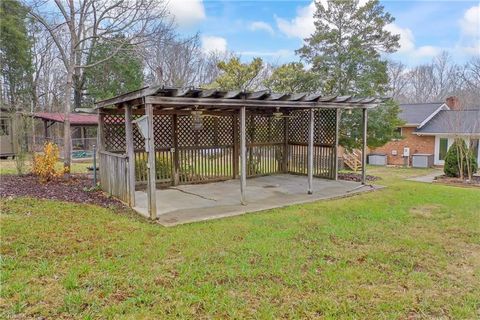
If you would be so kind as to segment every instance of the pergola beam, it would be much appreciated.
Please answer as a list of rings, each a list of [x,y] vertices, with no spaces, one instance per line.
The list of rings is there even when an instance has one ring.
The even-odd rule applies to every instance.
[[[168,106],[176,106],[180,107],[191,106],[204,106],[227,107],[235,107],[239,108],[244,107],[275,108],[279,107],[296,109],[313,108],[373,108],[378,104],[376,103],[366,104],[342,102],[337,103],[333,102],[298,101],[281,101],[259,100],[234,99],[214,98],[191,98],[175,97],[153,96],[148,96],[144,98],[146,103],[162,105],[163,107]]]

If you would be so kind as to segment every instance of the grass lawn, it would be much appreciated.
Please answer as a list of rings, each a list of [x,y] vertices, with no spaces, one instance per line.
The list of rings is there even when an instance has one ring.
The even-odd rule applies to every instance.
[[[0,159],[0,175],[9,174],[17,174],[16,165],[14,160],[8,159],[9,160]],[[93,161],[83,161],[81,162],[72,162],[71,167],[71,173],[88,173],[87,167],[93,166]],[[27,160],[25,167],[25,172],[30,172],[31,170],[32,164],[31,160]],[[58,162],[57,166],[60,168],[63,166],[63,162]]]
[[[28,199],[2,200],[1,231],[1,274],[0,317],[39,318],[180,318],[231,318],[420,319],[478,319],[480,315],[480,190],[404,181],[406,177],[427,174],[429,170],[370,168],[369,173],[384,178],[377,183],[388,185],[385,189],[348,198],[294,206],[219,220],[167,228],[150,223],[128,213],[116,213],[111,210],[93,206]]]

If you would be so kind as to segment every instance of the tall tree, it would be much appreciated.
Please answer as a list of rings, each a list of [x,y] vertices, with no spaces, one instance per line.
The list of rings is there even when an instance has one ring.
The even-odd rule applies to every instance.
[[[305,45],[297,51],[301,58],[312,65],[312,69],[321,79],[321,91],[325,94],[347,95],[352,94],[363,96],[384,95],[388,89],[387,62],[381,58],[381,54],[395,52],[399,47],[399,35],[393,35],[384,28],[395,20],[377,0],[371,0],[362,5],[358,0],[329,0],[316,2],[315,25],[315,32],[305,40]],[[383,105],[370,112],[370,118],[368,130],[368,144],[373,147],[394,137],[395,128],[399,122],[397,118],[399,108],[393,103]],[[342,117],[341,130],[344,134],[341,138],[341,143],[345,146],[351,148],[360,146],[360,130],[356,130],[360,122],[361,116],[359,112],[353,112]]]
[[[291,62],[274,69],[271,75],[264,82],[265,87],[275,92],[284,92],[289,93],[318,91],[318,76],[312,72],[304,69],[304,65],[299,62]]]
[[[64,1],[56,0],[52,3],[39,0],[25,0],[28,6],[30,15],[41,24],[49,34],[58,51],[60,58],[65,69],[65,86],[63,102],[64,108],[64,165],[69,169],[71,161],[71,138],[70,121],[71,101],[74,88],[74,80],[79,78],[85,69],[99,65],[109,60],[126,46],[138,44],[144,41],[151,34],[156,32],[156,27],[161,24],[166,13],[164,3],[154,0],[119,0],[115,1],[105,0],[72,0]],[[111,41],[115,49],[109,56],[95,62],[90,61],[91,53],[98,43],[103,41]],[[121,38],[115,36],[120,34],[127,35]]]
[[[13,110],[27,107],[31,99],[32,81],[32,43],[28,33],[28,28],[27,9],[18,1],[14,0],[0,1],[0,62],[2,78],[1,94],[2,104],[7,106]]]
[[[222,90],[253,90],[260,86],[261,82],[260,76],[263,69],[263,62],[261,58],[255,58],[249,63],[242,63],[239,57],[234,57],[227,61],[222,61],[218,63],[218,67],[221,73],[208,87],[214,88],[218,88]]]
[[[137,89],[143,85],[143,66],[142,61],[135,50],[135,46],[125,46],[125,48],[119,52],[110,59],[101,64],[96,65],[90,68],[85,71],[85,85],[88,97],[90,102],[106,99]],[[111,55],[116,48],[112,45],[112,41],[98,44],[93,51],[91,59],[92,63],[103,60],[107,57]]]
[[[384,11],[384,7],[376,0],[371,0],[361,6],[358,0],[347,1],[341,0],[329,0],[325,2],[316,2],[315,24],[316,30],[309,38],[305,39],[305,45],[297,51],[301,58],[310,63],[313,71],[317,72],[324,82],[323,89],[326,94],[350,94],[355,93],[363,95],[382,94],[386,91],[388,82],[386,69],[387,63],[381,59],[381,52],[391,53],[397,50],[399,46],[399,35],[393,35],[385,29],[386,25],[393,22],[394,18],[388,13]]]

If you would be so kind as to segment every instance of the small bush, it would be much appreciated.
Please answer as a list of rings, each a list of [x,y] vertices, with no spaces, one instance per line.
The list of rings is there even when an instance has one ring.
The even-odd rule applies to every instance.
[[[33,160],[33,167],[32,172],[40,178],[40,182],[44,183],[49,181],[62,175],[66,172],[65,168],[58,170],[56,169],[56,165],[59,159],[59,151],[58,146],[51,142],[46,142],[43,150],[43,154],[38,154],[34,155]]]
[[[460,158],[459,154],[459,150],[464,150],[462,155],[463,159],[463,175],[464,177],[468,176],[467,158],[466,151],[468,150],[464,140],[456,140],[448,150],[445,159],[444,168],[444,172],[446,176],[453,177],[460,177],[460,167],[459,162]],[[469,156],[470,158],[469,163],[470,161],[471,171],[472,173],[476,172],[478,167],[474,155],[470,152]]]

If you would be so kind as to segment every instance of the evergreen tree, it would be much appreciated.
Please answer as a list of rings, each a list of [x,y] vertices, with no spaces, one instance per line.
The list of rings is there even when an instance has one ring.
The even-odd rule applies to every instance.
[[[97,101],[110,98],[127,92],[135,90],[141,87],[143,83],[143,66],[142,61],[135,51],[133,46],[127,46],[109,59],[105,59],[111,55],[117,48],[112,44],[116,41],[110,41],[106,42],[100,43],[93,50],[90,63],[94,64],[98,61],[105,61],[85,70],[85,86],[87,93],[87,98],[92,104],[95,100]]]
[[[32,43],[28,33],[28,29],[27,10],[21,3],[15,0],[0,1],[0,59],[1,73],[3,78],[1,91],[2,105],[6,105],[12,109],[18,109],[26,106],[31,97],[32,71],[32,60],[31,51]]]
[[[291,62],[283,65],[275,69],[270,77],[263,82],[265,86],[275,92],[295,93],[296,92],[310,92],[318,90],[318,76],[312,72],[304,69],[304,65],[299,62]]]
[[[218,67],[221,71],[221,74],[210,84],[206,87],[213,88],[217,88],[223,90],[254,90],[258,85],[258,79],[263,67],[263,62],[261,58],[255,58],[249,63],[242,63],[239,57],[234,57],[227,61],[222,61],[218,63]]]
[[[378,0],[371,0],[362,6],[358,0],[329,0],[325,2],[316,2],[315,24],[316,30],[309,38],[305,39],[305,45],[297,51],[301,58],[312,65],[312,71],[318,74],[321,90],[325,94],[369,96],[384,95],[388,89],[387,62],[381,58],[381,54],[395,52],[399,46],[399,35],[393,35],[385,29],[386,25],[393,22],[394,18],[386,12]],[[377,147],[387,142],[396,136],[395,129],[401,123],[397,116],[399,109],[397,105],[392,102],[379,107],[369,112],[368,143],[369,147]],[[341,144],[348,148],[355,148],[361,146],[360,134],[361,112],[352,112],[351,116],[344,114],[342,118],[341,130],[344,134],[341,138]]]

